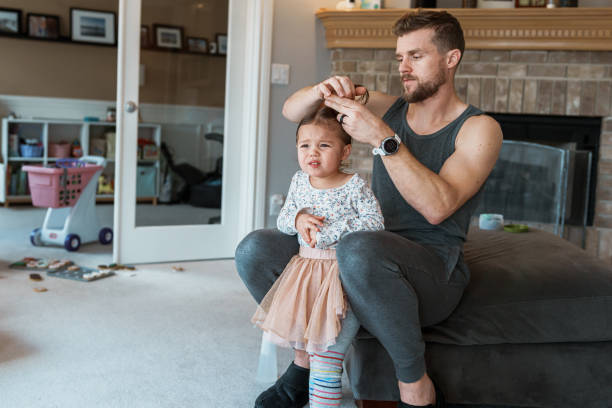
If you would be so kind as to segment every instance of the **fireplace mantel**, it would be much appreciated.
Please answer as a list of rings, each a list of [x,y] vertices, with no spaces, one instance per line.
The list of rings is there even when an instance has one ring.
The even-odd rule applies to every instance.
[[[446,9],[457,17],[464,29],[467,49],[530,50],[568,50],[607,51],[612,50],[612,8],[579,8],[535,9],[526,8],[522,9]],[[319,9],[315,15],[324,23],[328,48],[395,48],[395,37],[390,30],[396,20],[409,10],[405,9],[355,10],[346,11]]]

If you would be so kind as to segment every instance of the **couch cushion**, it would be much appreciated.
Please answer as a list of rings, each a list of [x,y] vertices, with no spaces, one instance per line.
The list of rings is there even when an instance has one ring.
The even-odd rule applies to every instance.
[[[465,260],[471,270],[471,280],[458,307],[445,322],[424,329],[424,336],[427,341],[449,344],[468,345],[512,343],[542,343],[596,341],[612,340],[612,267],[591,256],[587,252],[552,234],[536,230],[517,234],[500,231],[484,231],[476,230],[469,233],[465,248]]]

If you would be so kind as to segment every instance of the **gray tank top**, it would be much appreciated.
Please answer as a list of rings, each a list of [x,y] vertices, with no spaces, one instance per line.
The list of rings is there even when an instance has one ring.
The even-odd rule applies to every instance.
[[[380,203],[385,223],[385,229],[403,236],[415,242],[435,250],[444,260],[447,266],[438,279],[449,283],[466,284],[469,280],[469,272],[463,261],[463,247],[471,217],[477,206],[482,193],[482,189],[453,214],[438,225],[432,225],[417,211],[404,200],[388,175],[380,156],[376,156],[374,160],[372,182],[372,190]],[[469,117],[483,114],[481,110],[471,105],[456,119],[435,133],[427,135],[418,135],[411,129],[406,120],[408,104],[401,96],[383,116],[383,120],[394,130],[418,161],[437,174],[446,160],[455,151],[455,139],[462,125]]]

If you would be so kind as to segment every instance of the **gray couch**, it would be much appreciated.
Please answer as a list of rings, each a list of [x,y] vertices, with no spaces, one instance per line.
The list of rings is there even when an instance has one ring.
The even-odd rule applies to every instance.
[[[612,268],[559,237],[545,232],[533,230],[522,234],[492,231],[471,231],[465,246],[465,259],[471,270],[471,281],[457,309],[444,322],[424,329],[428,370],[444,392],[449,403],[477,406],[612,408]],[[397,387],[390,358],[380,344],[365,332],[355,341],[360,343],[359,352],[352,350],[347,361],[347,371],[356,400],[398,400]],[[365,372],[375,373],[376,383],[359,382]]]

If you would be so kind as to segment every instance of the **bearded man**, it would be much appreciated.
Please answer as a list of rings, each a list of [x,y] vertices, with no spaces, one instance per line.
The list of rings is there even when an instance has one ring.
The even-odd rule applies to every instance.
[[[354,84],[348,77],[336,76],[296,92],[284,103],[283,114],[287,119],[297,122],[324,104],[339,112],[337,119],[354,140],[372,145],[374,157],[372,188],[381,206],[385,222],[385,231],[351,233],[341,239],[336,247],[341,280],[351,308],[363,327],[376,338],[378,347],[367,348],[356,346],[350,360],[351,370],[360,370],[383,359],[379,353],[387,352],[393,361],[399,389],[399,407],[444,406],[443,396],[427,374],[421,328],[438,323],[447,318],[457,305],[469,280],[469,271],[463,260],[463,246],[471,217],[477,206],[482,187],[497,160],[502,141],[502,134],[498,123],[478,109],[460,100],[454,88],[454,77],[463,54],[465,43],[459,22],[449,12],[420,11],[404,15],[395,23],[393,31],[397,38],[396,53],[404,94],[400,98],[377,92],[369,92],[369,101],[365,106],[354,99],[366,90]],[[297,248],[294,238],[267,231],[255,231],[238,246],[236,258],[239,274],[256,300],[260,301]],[[294,361],[277,383],[258,398],[257,407],[301,407],[308,402],[308,354],[296,350]],[[361,378],[360,383],[375,383],[377,378]],[[374,399],[360,394],[359,399]]]

